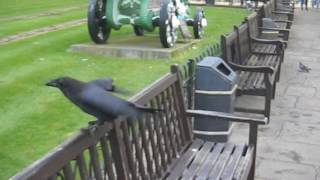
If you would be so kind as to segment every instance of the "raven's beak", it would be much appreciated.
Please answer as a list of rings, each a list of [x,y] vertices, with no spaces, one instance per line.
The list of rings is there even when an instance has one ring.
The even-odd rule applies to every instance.
[[[58,87],[58,85],[56,81],[54,80],[50,80],[52,81],[49,81],[44,85],[54,87]]]

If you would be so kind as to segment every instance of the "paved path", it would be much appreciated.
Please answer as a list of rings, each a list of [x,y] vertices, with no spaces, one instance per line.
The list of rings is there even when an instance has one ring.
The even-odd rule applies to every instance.
[[[295,10],[295,21],[290,35],[289,46],[285,53],[285,61],[282,67],[282,72],[280,81],[277,86],[277,92],[275,100],[272,103],[272,112],[270,125],[259,128],[258,156],[256,176],[258,180],[320,180],[320,9],[311,9],[308,11]],[[234,132],[232,136],[232,141],[243,141],[246,136],[243,134],[247,132],[246,126],[241,124],[235,128],[239,132]],[[309,73],[298,72],[297,67],[299,62],[311,67],[313,70]],[[257,100],[252,103],[257,105]],[[244,98],[240,102],[244,102]]]

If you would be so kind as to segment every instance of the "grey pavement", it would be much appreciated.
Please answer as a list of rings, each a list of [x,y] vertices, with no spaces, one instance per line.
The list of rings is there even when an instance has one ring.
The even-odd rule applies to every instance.
[[[259,130],[256,171],[256,179],[261,180],[320,180],[320,9],[313,9],[309,8],[309,11],[303,11],[296,9],[294,23],[290,34],[289,45],[285,53],[285,60],[282,66],[281,78],[277,86],[276,99],[272,102],[271,117],[270,125],[260,127]],[[248,129],[246,124],[237,124],[235,127],[231,137],[231,141],[247,141],[247,135]],[[249,105],[260,106],[259,102],[259,98],[245,97],[241,97],[237,103]],[[298,72],[298,66],[299,61],[312,68],[311,73]]]

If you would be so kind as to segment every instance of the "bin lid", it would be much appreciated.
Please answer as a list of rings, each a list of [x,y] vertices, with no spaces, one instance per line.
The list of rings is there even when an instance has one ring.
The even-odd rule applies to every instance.
[[[213,56],[210,56],[206,57],[201,61],[197,63],[197,67],[201,67],[211,69],[216,72],[222,75],[221,76],[221,77],[225,78],[232,82],[233,82],[233,84],[237,83],[238,79],[237,80],[237,75],[232,69],[222,58]]]

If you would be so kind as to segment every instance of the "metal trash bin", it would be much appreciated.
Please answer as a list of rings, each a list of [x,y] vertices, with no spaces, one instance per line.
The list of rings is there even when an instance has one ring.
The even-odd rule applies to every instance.
[[[206,57],[201,61],[197,64],[196,68],[195,97],[195,110],[210,110],[222,112],[227,112],[232,113],[234,110],[235,96],[237,85],[237,76],[235,72],[219,57]],[[206,118],[194,118],[194,133],[196,137],[204,139],[211,141],[220,142],[225,142],[227,141],[232,129],[231,123],[224,121],[219,121]]]

